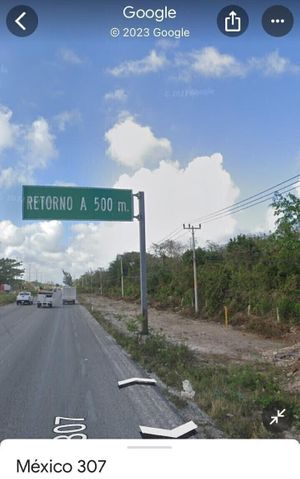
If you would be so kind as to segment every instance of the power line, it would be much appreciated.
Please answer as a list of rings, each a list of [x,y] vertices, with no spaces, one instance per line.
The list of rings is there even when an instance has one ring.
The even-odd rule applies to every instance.
[[[172,240],[176,240],[176,241],[181,238],[185,236],[187,236],[188,232],[187,234],[187,231],[183,231],[181,230],[174,236],[173,234]]]
[[[162,239],[156,243],[154,244],[159,244],[164,242],[165,240],[170,239],[175,235],[181,232],[181,227],[177,227],[177,228],[167,235]]]
[[[204,224],[212,222],[223,218],[232,214],[234,214],[250,208],[270,200],[270,198],[271,200],[273,195],[272,195],[267,198],[261,200],[247,206],[246,205],[237,210],[231,211],[233,210],[231,210],[224,214],[219,216],[208,219],[207,220],[202,222]],[[298,186],[294,186],[294,187],[287,190],[283,193],[285,194],[298,188]]]
[[[185,230],[183,233],[181,227],[179,227],[174,230],[174,231],[167,235],[161,240],[158,242],[157,242],[153,244],[159,245],[163,243],[164,241],[171,240],[171,239],[174,240],[179,238],[187,234],[187,233]]]
[[[279,183],[246,198],[221,209],[215,211],[201,217],[196,218],[190,221],[191,222],[201,221],[203,224],[223,218],[231,214],[234,214],[267,201],[272,198],[275,193],[285,194],[296,189],[300,183],[300,173]],[[155,243],[159,245],[168,239],[175,239],[179,234],[181,229],[182,228],[178,227],[166,236],[161,240]],[[294,185],[297,185],[292,188],[289,188]]]
[[[273,193],[275,193],[281,189],[283,188],[276,188],[286,183],[288,183],[297,178],[297,180],[291,184],[298,183],[300,180],[300,174],[298,174],[294,176],[277,184],[251,196],[243,200],[241,200],[233,204],[222,209],[209,214],[208,216],[212,215],[213,214],[221,212],[230,208],[233,206],[236,206],[259,196],[269,191],[274,190]],[[285,185],[288,186],[290,185]]]
[[[218,210],[202,217],[193,219],[192,221],[199,221],[199,220],[203,221],[212,217],[217,216],[224,213],[229,211],[233,211],[249,204],[253,204],[253,206],[257,203],[255,202],[264,198],[267,200],[272,198],[274,194],[282,192],[282,193],[286,193],[285,189],[291,186],[300,184],[300,179],[292,182],[280,188],[274,189],[266,194],[262,194],[271,189],[269,189],[264,191],[258,194],[250,196],[249,198],[240,201],[220,210]]]

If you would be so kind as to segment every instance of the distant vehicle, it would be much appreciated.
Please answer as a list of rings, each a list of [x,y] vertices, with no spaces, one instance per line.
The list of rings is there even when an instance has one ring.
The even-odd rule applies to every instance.
[[[21,305],[27,304],[32,305],[33,303],[33,298],[30,292],[20,292],[17,296],[16,300],[16,304],[19,305],[23,304]]]
[[[76,302],[76,287],[66,286],[64,286],[62,290],[62,300],[63,304],[75,304]]]
[[[52,308],[53,306],[53,291],[47,290],[41,290],[38,292],[37,301],[37,307],[39,308],[44,307],[48,307]]]
[[[0,291],[9,293],[11,290],[11,286],[8,284],[0,284]]]

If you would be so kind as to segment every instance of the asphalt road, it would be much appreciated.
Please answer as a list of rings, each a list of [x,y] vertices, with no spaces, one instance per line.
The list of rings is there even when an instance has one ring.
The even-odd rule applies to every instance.
[[[0,440],[7,438],[54,438],[58,436],[73,433],[84,434],[89,438],[140,438],[139,425],[162,428],[173,428],[185,422],[173,406],[163,396],[158,386],[136,385],[119,389],[117,382],[126,378],[145,376],[145,372],[140,369],[92,317],[85,308],[79,305],[71,305],[49,309],[37,309],[36,305],[30,306],[18,306],[11,304],[0,308]],[[54,431],[56,417],[79,418],[84,420],[57,420],[59,425],[69,425]]]

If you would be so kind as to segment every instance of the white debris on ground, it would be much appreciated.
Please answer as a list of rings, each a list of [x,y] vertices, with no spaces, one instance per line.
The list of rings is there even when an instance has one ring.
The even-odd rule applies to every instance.
[[[181,392],[181,397],[184,399],[193,399],[195,395],[195,391],[193,389],[191,384],[188,380],[184,380],[182,383],[183,389]]]

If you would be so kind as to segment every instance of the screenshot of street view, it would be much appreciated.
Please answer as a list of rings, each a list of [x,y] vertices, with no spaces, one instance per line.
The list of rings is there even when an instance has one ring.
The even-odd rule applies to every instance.
[[[179,0],[28,0],[25,4],[3,0],[0,7],[0,462],[1,477],[9,479],[42,475],[66,477],[156,477],[203,473],[203,477],[270,477],[297,476],[300,446],[300,3],[290,0],[275,4],[269,1]]]

